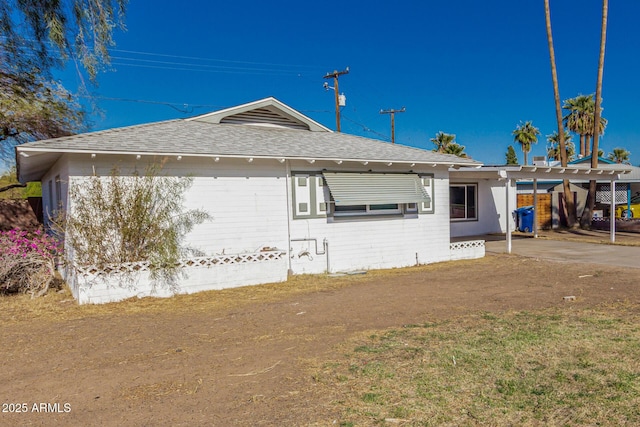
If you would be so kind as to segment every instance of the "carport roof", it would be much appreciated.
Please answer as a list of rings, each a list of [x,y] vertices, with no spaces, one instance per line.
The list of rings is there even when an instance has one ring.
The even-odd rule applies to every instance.
[[[593,168],[581,166],[554,167],[542,166],[522,166],[524,165],[502,166],[462,167],[458,169],[450,169],[450,174],[451,178],[492,179],[502,180],[507,179],[519,179],[572,180],[588,181],[589,180],[604,180],[608,181],[621,179],[622,175],[628,174],[633,171],[633,166],[616,164]]]

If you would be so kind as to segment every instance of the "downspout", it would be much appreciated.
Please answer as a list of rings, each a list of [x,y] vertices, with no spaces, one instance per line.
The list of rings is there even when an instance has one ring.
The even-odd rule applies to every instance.
[[[329,252],[328,247],[329,249],[329,243],[327,238],[324,238],[323,241],[324,250],[326,254],[326,273],[329,274],[331,273],[330,266],[330,261]]]

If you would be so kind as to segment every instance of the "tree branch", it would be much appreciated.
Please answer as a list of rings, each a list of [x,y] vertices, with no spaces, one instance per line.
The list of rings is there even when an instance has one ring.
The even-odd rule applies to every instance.
[[[3,192],[7,191],[14,188],[23,188],[27,186],[26,184],[22,184],[18,183],[16,184],[11,184],[7,186],[3,187],[0,187],[0,193]]]

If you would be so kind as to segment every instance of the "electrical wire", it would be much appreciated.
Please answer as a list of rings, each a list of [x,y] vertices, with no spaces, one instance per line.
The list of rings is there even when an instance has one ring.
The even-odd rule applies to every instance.
[[[390,136],[385,135],[374,130],[361,123],[349,118],[349,117],[342,114],[341,117],[359,126],[363,129],[363,131],[372,133],[384,139],[385,141],[390,142],[391,139]]]
[[[130,53],[140,55],[164,57],[184,59],[194,60],[209,61],[232,63],[242,64],[263,65],[283,67],[310,68],[321,68],[317,66],[295,64],[281,64],[257,62],[232,60],[212,58],[185,56],[160,53],[155,53],[140,51],[135,51],[112,48],[113,49],[108,49],[113,52]]]
[[[256,75],[288,75],[294,77],[306,77],[300,73],[294,74],[294,72],[284,72],[281,70],[253,69],[238,69],[216,70],[196,68],[187,66],[171,66],[155,65],[130,63],[115,61],[110,63],[115,66],[119,66],[143,68],[182,71],[199,72],[216,73],[237,74]]]
[[[262,62],[233,60],[225,59],[190,56],[111,48],[109,52],[117,52],[125,55],[112,55],[110,64],[114,66],[180,71],[253,75],[281,75],[302,78],[308,78],[306,74],[301,71],[306,69],[310,73],[321,67],[313,65],[291,64],[281,64]],[[167,106],[187,115],[200,108],[226,108],[217,105],[181,103],[101,96],[95,95],[78,95],[83,98],[117,102],[137,103]],[[371,133],[386,141],[390,141],[390,136],[380,133],[357,121],[343,114],[344,119],[358,126],[365,132]],[[173,61],[165,61],[145,58],[171,58],[179,60],[198,61],[226,64],[240,64],[245,66],[197,64],[193,62]],[[327,113],[332,111],[326,110],[300,111],[306,113],[312,112]],[[35,41],[26,38],[25,41]],[[261,67],[254,69],[253,65]],[[326,69],[331,67],[322,67]]]
[[[117,60],[133,61],[140,62],[157,64],[170,65],[177,65],[187,67],[197,67],[193,69],[198,71],[198,67],[223,71],[234,70],[266,71],[270,72],[274,72],[293,73],[298,74],[298,71],[279,70],[271,69],[260,68],[238,67],[234,67],[215,65],[198,64],[167,61],[163,61],[144,59],[123,57],[119,56],[113,56],[110,58]]]

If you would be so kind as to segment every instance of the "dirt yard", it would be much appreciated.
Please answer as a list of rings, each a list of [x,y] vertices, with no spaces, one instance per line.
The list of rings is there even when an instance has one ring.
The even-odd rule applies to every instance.
[[[338,345],[364,331],[459,317],[472,313],[559,307],[566,310],[616,302],[640,303],[640,269],[613,268],[601,265],[556,263],[505,255],[492,255],[480,260],[455,262],[336,278],[298,278],[283,284],[206,293],[163,300],[140,300],[97,307],[77,306],[64,294],[47,295],[47,304],[24,299],[18,304],[9,298],[0,299],[3,327],[0,332],[3,367],[0,376],[0,396],[3,404],[0,425],[84,426],[93,425],[135,426],[254,425],[340,425],[341,420],[329,397],[322,394],[312,378],[319,363],[334,356]],[[565,301],[564,296],[576,296],[575,301]]]

